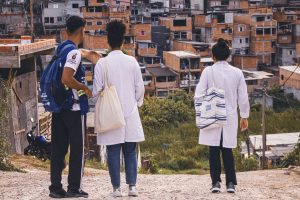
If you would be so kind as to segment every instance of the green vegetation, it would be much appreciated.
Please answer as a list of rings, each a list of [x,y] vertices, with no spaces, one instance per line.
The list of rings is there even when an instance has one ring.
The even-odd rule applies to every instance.
[[[153,164],[148,172],[155,173],[179,173],[200,174],[207,173],[209,169],[208,154],[208,147],[204,146],[198,144],[199,131],[195,124],[195,118],[193,102],[193,96],[183,91],[179,91],[165,99],[161,99],[153,97],[145,99],[144,105],[140,111],[146,137],[146,141],[141,144],[142,156],[150,157],[150,159]],[[266,117],[266,129],[267,133],[295,132],[300,130],[300,110],[287,107],[284,111],[274,110],[267,110]],[[255,158],[242,159],[239,147],[234,150],[237,171],[246,171],[258,169],[258,164]],[[261,130],[261,116],[260,105],[256,105],[252,109],[251,115],[249,121],[250,133],[255,134],[260,134]],[[238,133],[238,142],[245,140],[245,135],[242,133]],[[298,102],[293,100],[295,104]]]
[[[1,90],[0,97],[1,95],[0,102],[0,170],[5,171],[17,171],[21,172],[21,170],[20,170],[11,164],[8,158],[7,147],[7,142],[3,133],[6,129],[7,127],[5,126],[6,116],[7,118],[6,114],[8,110],[9,106],[8,107],[9,91],[7,81],[0,79],[0,86]]]

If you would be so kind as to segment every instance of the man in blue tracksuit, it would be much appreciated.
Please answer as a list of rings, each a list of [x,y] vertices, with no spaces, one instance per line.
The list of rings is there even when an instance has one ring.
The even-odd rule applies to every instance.
[[[61,80],[71,96],[73,98],[72,105],[65,105],[65,108],[61,112],[52,114],[52,131],[51,180],[51,184],[49,188],[50,192],[49,196],[53,198],[76,197],[88,197],[88,193],[84,192],[81,188],[84,164],[84,157],[85,119],[85,115],[88,111],[88,100],[87,98],[92,96],[92,92],[90,90],[85,84],[85,70],[83,66],[81,66],[81,54],[77,46],[83,42],[83,37],[85,24],[85,20],[83,18],[76,16],[72,16],[68,18],[66,25],[68,37],[68,40],[64,41],[58,48],[57,51],[61,50],[66,45],[72,46],[70,47],[63,57],[61,64],[64,67]],[[68,176],[68,188],[67,193],[63,188],[61,182],[62,176],[62,172],[64,165],[64,160],[69,148],[70,145],[69,175]]]

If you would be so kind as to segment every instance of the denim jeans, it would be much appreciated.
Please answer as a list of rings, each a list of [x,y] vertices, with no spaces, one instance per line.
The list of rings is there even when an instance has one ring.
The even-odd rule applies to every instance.
[[[115,189],[120,187],[120,158],[121,148],[124,155],[125,166],[126,182],[129,185],[136,185],[137,175],[137,162],[136,149],[137,143],[127,142],[125,143],[113,145],[108,145],[107,148],[108,160],[108,164],[109,172],[112,184]]]

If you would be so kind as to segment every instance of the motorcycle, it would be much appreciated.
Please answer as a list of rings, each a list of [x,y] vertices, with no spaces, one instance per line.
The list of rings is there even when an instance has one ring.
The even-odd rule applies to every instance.
[[[43,161],[50,160],[51,156],[51,142],[48,142],[44,136],[40,135],[34,135],[34,132],[37,126],[37,123],[36,125],[32,127],[32,128],[27,134],[27,140],[29,144],[24,150],[24,154],[27,155],[35,156],[37,158]],[[32,119],[31,121],[33,121]]]

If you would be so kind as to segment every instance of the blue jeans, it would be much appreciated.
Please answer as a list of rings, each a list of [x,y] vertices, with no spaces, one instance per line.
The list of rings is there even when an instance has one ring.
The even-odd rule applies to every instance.
[[[108,160],[108,164],[109,172],[112,184],[115,189],[120,187],[120,158],[121,148],[124,155],[125,166],[126,182],[129,185],[136,185],[137,175],[137,163],[136,148],[137,144],[132,142],[127,142],[125,143],[113,145],[108,145],[107,148]]]

